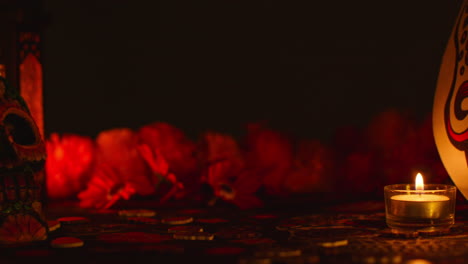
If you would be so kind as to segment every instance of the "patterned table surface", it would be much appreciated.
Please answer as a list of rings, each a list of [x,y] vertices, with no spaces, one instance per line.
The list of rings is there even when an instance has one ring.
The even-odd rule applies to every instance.
[[[388,229],[385,222],[384,205],[379,202],[362,202],[360,203],[331,207],[326,210],[316,210],[291,208],[279,210],[262,210],[242,211],[231,208],[134,208],[124,211],[128,213],[136,209],[144,209],[156,212],[154,216],[123,216],[123,210],[91,211],[80,210],[69,206],[55,207],[48,212],[48,217],[52,223],[62,217],[78,216],[85,221],[66,221],[63,217],[59,229],[50,232],[49,240],[29,245],[13,246],[4,246],[0,248],[0,263],[29,263],[38,261],[52,263],[157,263],[257,263],[406,263],[410,264],[439,263],[468,263],[468,210],[458,208],[456,214],[456,223],[447,234],[395,234]],[[52,242],[61,237],[76,237],[84,242],[83,246],[72,248],[54,248]]]

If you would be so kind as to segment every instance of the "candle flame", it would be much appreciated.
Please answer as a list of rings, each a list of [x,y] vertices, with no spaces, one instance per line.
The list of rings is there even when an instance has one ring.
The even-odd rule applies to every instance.
[[[422,173],[418,173],[416,176],[415,184],[416,190],[424,190],[424,183],[423,178],[421,174]]]

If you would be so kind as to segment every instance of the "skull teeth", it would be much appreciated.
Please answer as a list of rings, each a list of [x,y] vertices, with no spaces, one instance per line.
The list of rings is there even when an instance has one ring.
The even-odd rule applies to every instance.
[[[37,191],[38,187],[34,185],[34,182],[31,174],[27,173],[16,173],[12,174],[7,174],[0,176],[3,180],[0,183],[0,203],[7,202],[23,201],[27,201],[35,198]]]

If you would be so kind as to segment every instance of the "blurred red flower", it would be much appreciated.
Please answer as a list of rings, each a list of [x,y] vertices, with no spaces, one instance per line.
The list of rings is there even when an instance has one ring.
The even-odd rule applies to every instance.
[[[117,128],[109,130],[103,131],[99,133],[96,139],[96,170],[103,164],[112,168],[117,172],[116,175],[124,182],[131,182],[139,195],[149,195],[155,193],[155,185],[158,183],[159,179],[153,176],[153,174],[138,150],[139,140],[138,134],[129,128]]]
[[[117,168],[101,163],[100,166],[95,169],[86,189],[78,194],[78,198],[80,199],[79,206],[83,208],[108,209],[121,199],[128,200],[136,193],[135,183],[124,179]]]
[[[146,162],[150,168],[152,172],[162,177],[166,176],[169,172],[169,165],[164,156],[161,154],[160,149],[155,149],[154,151],[146,144],[140,144],[136,147],[141,156]]]
[[[150,168],[153,173],[153,177],[158,177],[158,183],[156,186],[156,191],[159,191],[160,183],[164,182],[168,182],[172,185],[169,190],[162,190],[168,192],[160,199],[160,203],[163,203],[173,197],[179,198],[185,195],[185,188],[184,184],[179,181],[175,175],[169,171],[169,165],[165,158],[161,153],[159,148],[153,150],[146,144],[140,143],[137,147],[140,154]]]
[[[353,199],[368,198],[374,196],[376,191],[381,191],[378,187],[379,176],[374,173],[376,158],[373,152],[357,151],[348,155],[339,166],[337,172],[334,176],[336,181],[336,189],[345,197],[352,197]]]
[[[433,138],[431,116],[419,123],[407,113],[396,109],[388,109],[374,116],[365,127],[344,126],[337,130],[330,146],[318,140],[308,139],[297,142],[281,132],[260,123],[248,123],[246,136],[239,141],[230,135],[211,131],[203,133],[198,142],[192,142],[180,129],[163,122],[155,122],[141,127],[136,131],[126,128],[117,128],[101,132],[94,142],[90,138],[74,135],[54,135],[46,142],[48,158],[46,163],[47,183],[50,198],[69,198],[79,193],[80,205],[84,207],[108,208],[120,199],[128,199],[134,195],[158,197],[163,202],[173,197],[196,200],[201,193],[202,183],[211,187],[213,196],[243,209],[263,206],[263,199],[292,195],[343,194],[355,198],[369,198],[381,195],[383,186],[388,184],[412,182],[417,172],[421,172],[427,182],[445,182],[450,179],[439,157]]]
[[[236,174],[245,168],[245,164],[243,155],[237,141],[232,136],[215,132],[209,131],[202,134],[200,141],[200,147],[198,157],[201,163],[208,167],[213,164],[223,161],[223,168],[231,174]],[[212,173],[203,176],[202,180],[209,183],[210,185],[215,186],[220,181],[224,181],[228,174],[224,173]]]
[[[94,164],[95,150],[94,141],[89,137],[72,134],[68,134],[60,135],[54,132],[46,142],[47,157],[45,166],[47,190],[48,197],[53,199],[62,198],[72,198],[80,191],[84,189],[90,177],[90,173]]]
[[[283,195],[287,194],[285,187],[285,183],[286,175],[290,172],[293,161],[293,152],[292,143],[288,137],[277,131],[270,129],[263,125],[256,123],[248,124],[248,129],[246,139],[246,156],[247,167],[255,172],[256,177],[263,179],[263,185],[267,194],[272,195]]]
[[[432,123],[432,115],[430,115],[421,122],[416,120],[406,113],[394,109],[390,109],[379,114],[370,122],[367,132],[369,136],[370,148],[375,151],[375,155],[378,160],[382,174],[378,174],[382,180],[382,186],[389,184],[402,183],[413,183],[417,173],[421,172],[426,181],[434,183],[434,180],[441,181],[449,175],[440,170],[441,162],[439,158],[438,151],[433,138]]]
[[[138,131],[140,149],[139,149],[145,160],[157,177],[161,177],[172,184],[169,190],[161,190],[167,193],[161,198],[160,203],[168,199],[174,197],[179,199],[195,195],[199,191],[200,185],[200,169],[196,155],[196,144],[189,139],[181,130],[169,124],[162,122],[155,122],[141,127]],[[166,173],[158,173],[157,167],[163,166],[163,162],[168,165]]]
[[[232,136],[215,132],[205,132],[201,138],[201,147],[199,157],[206,166],[205,173],[202,174],[202,181],[210,185],[216,198],[220,198],[227,202],[235,205],[243,209],[260,207],[263,203],[257,198],[255,194],[262,184],[261,178],[256,175],[249,173],[246,169],[243,155],[237,141]]]
[[[427,183],[443,182],[448,177],[447,173],[443,170],[433,138],[431,117],[427,118],[420,123],[409,114],[395,109],[389,109],[378,114],[370,121],[363,133],[364,139],[359,146],[340,161],[342,165],[335,178],[343,176],[343,187],[352,192],[364,196],[373,196],[382,195],[382,190],[385,185],[401,183],[413,183],[417,173],[421,171]]]
[[[215,196],[235,205],[241,209],[257,208],[263,206],[263,202],[256,196],[256,193],[262,184],[262,180],[253,171],[240,168],[235,165],[229,160],[220,160],[209,165],[207,171],[207,178],[214,191]]]
[[[145,144],[154,151],[158,151],[165,159],[169,166],[170,171],[176,175],[184,182],[184,178],[193,176],[193,172],[197,172],[198,167],[197,160],[195,156],[196,144],[186,137],[186,136],[181,130],[173,126],[163,122],[155,122],[141,127],[138,131],[139,143],[141,144]]]
[[[395,155],[395,150],[401,147],[401,145],[407,142],[409,138],[414,137],[416,126],[415,120],[410,118],[409,114],[393,109],[389,109],[374,116],[370,121],[365,132],[364,132],[367,139],[368,146],[372,149],[376,151],[385,158],[388,156]]]
[[[334,163],[332,150],[324,144],[317,140],[305,140],[298,143],[294,158],[292,169],[290,170],[285,179],[285,188],[288,193],[297,194],[308,194],[318,193],[322,194],[327,193],[333,193],[333,169]]]

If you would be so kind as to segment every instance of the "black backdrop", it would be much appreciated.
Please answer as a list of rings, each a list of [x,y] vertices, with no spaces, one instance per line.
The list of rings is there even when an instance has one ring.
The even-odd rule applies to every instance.
[[[389,108],[405,109],[422,118],[430,114],[440,61],[461,1],[457,0],[417,1],[400,0],[386,1],[319,1],[241,0],[179,1],[89,0],[75,1],[45,0],[45,10],[51,19],[44,32],[45,116],[46,136],[53,132],[83,134],[93,136],[103,130],[118,127],[137,127],[155,121],[163,121],[175,125],[194,138],[201,132],[210,129],[237,135],[243,131],[245,122],[263,120],[269,121],[273,127],[303,137],[326,139],[339,126],[345,124],[365,125],[374,114]]]

